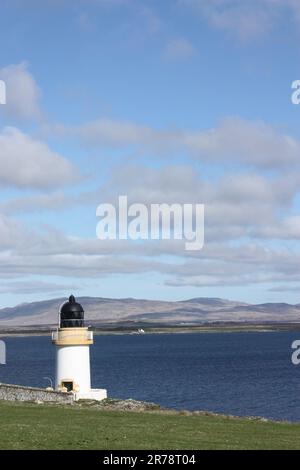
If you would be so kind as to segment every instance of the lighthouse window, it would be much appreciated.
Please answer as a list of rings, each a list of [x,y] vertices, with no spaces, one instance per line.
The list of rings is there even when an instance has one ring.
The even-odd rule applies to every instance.
[[[69,392],[73,390],[73,382],[71,381],[65,381],[67,382],[62,382],[62,386],[67,389],[68,393]]]

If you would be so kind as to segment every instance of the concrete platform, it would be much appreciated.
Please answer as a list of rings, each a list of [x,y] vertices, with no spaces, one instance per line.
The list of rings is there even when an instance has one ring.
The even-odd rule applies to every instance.
[[[105,389],[92,389],[86,392],[73,392],[75,402],[76,401],[83,399],[94,400],[99,401],[103,400],[107,398],[107,390]]]

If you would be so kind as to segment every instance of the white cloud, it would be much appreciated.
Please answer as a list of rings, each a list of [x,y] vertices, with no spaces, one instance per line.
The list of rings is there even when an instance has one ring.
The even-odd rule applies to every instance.
[[[19,197],[11,198],[7,200],[0,203],[0,209],[1,213],[12,215],[13,214],[38,213],[42,210],[44,211],[49,210],[53,211],[62,210],[66,209],[72,205],[76,204],[76,198],[72,198],[66,195],[64,191],[61,190],[48,193],[41,193],[30,195],[23,195]]]
[[[259,206],[252,201],[239,208],[239,196],[236,191],[236,201],[232,200],[232,194],[228,199],[228,210],[237,208],[236,220],[225,212],[222,203],[224,185],[220,184],[220,190],[212,188],[211,197],[216,207],[215,220],[207,219],[208,236],[203,250],[199,252],[185,252],[184,241],[147,241],[137,244],[127,240],[111,241],[100,241],[95,238],[84,238],[66,235],[55,229],[44,227],[43,231],[29,230],[26,226],[4,216],[0,216],[0,278],[11,279],[26,275],[51,276],[63,276],[71,278],[90,279],[110,276],[114,274],[131,275],[150,273],[159,273],[169,286],[218,286],[262,284],[279,284],[300,282],[299,268],[300,256],[297,250],[285,248],[269,248],[265,240],[248,242],[242,241],[248,227],[272,223],[277,196],[273,202],[268,191],[263,191],[261,196],[263,205],[267,208],[264,221]],[[129,179],[128,184],[131,188],[130,197],[145,196],[138,201],[159,200],[163,193],[170,199],[181,195],[181,181],[191,188],[182,192],[191,200],[201,194],[201,188],[194,184],[197,179],[188,173],[188,169],[182,169],[183,176],[180,180],[180,169],[167,168],[164,173],[151,169],[148,175],[145,169],[140,175],[139,189],[135,188]],[[172,183],[169,185],[170,191],[166,191],[167,174]],[[235,233],[235,227],[239,227],[241,232]],[[235,244],[227,243],[234,239]]]
[[[142,5],[138,8],[137,9],[137,5],[133,6],[133,7],[137,12],[138,14],[143,27],[146,28],[147,32],[150,34],[155,34],[161,31],[163,26],[163,24],[162,19],[158,16],[154,10],[147,5]]]
[[[76,291],[80,290],[80,287],[73,284],[72,286],[70,285],[61,284],[50,282],[40,281],[34,280],[30,281],[26,280],[21,280],[23,281],[18,281],[1,283],[0,289],[0,293],[4,294],[8,293],[17,295],[24,294],[36,294],[38,293],[47,294],[45,293],[54,295],[63,292],[76,290]]]
[[[183,138],[186,148],[200,157],[210,157],[217,161],[229,161],[261,168],[274,168],[282,166],[287,166],[300,163],[300,143],[295,139],[287,135],[279,133],[271,126],[261,122],[251,122],[238,118],[230,118],[223,120],[219,127],[202,132],[187,133]]]
[[[5,251],[11,249],[15,249],[23,243],[26,238],[28,234],[28,230],[24,228],[21,224],[13,220],[2,214],[0,214],[0,251]]]
[[[74,182],[78,176],[75,168],[69,161],[53,151],[44,143],[35,139],[15,128],[7,127],[0,132],[0,183],[5,186],[7,185],[22,188],[35,188],[39,189],[56,187]]]
[[[273,287],[269,289],[267,289],[271,292],[275,292],[279,293],[284,292],[295,292],[299,293],[300,291],[300,286],[299,284],[295,286],[296,285],[290,285],[286,284],[288,285],[281,285]]]
[[[141,153],[149,152],[170,157],[184,153],[202,161],[206,161],[224,164],[236,163],[257,168],[268,169],[277,169],[300,164],[300,142],[291,136],[283,133],[271,126],[263,122],[253,122],[237,117],[230,117],[223,120],[217,127],[206,130],[199,130],[191,131],[184,129],[172,128],[156,129],[149,126],[144,126],[128,121],[121,121],[104,118],[87,123],[77,128],[66,128],[62,126],[54,126],[45,131],[56,133],[60,137],[77,137],[86,145],[101,147],[113,147],[117,148],[134,147]]]
[[[113,170],[111,178],[94,193],[87,194],[81,198],[81,203],[94,201],[95,206],[106,201],[117,205],[117,198],[119,194],[127,194],[129,204],[137,201],[148,206],[152,203],[205,203],[205,247],[217,243],[240,243],[244,238],[259,241],[267,246],[269,240],[287,240],[296,241],[300,239],[300,224],[298,215],[293,215],[295,198],[299,193],[300,175],[296,172],[283,172],[275,176],[260,175],[242,170],[236,171],[230,175],[226,174],[210,180],[194,168],[186,166],[168,166],[158,169],[149,168],[142,166],[133,167],[129,165]],[[170,243],[160,244],[158,248],[149,242],[142,245],[145,254],[169,254],[186,258],[192,256],[203,257],[203,251],[192,255],[184,251],[183,243],[174,244]],[[125,251],[130,249],[130,245],[126,245]],[[111,246],[105,244],[109,251]]]
[[[151,127],[136,125],[135,123],[124,121],[117,121],[103,118],[95,121],[90,122],[77,129],[70,129],[66,131],[71,134],[78,135],[85,142],[92,145],[111,146],[117,147],[127,145],[150,145],[152,140],[157,140],[158,135],[155,130],[150,128]],[[64,128],[60,131],[64,132]]]
[[[166,242],[145,243],[136,245],[125,241],[118,242],[114,241],[103,242],[93,239],[77,239],[50,232],[43,235],[31,234],[31,239],[25,237],[24,242],[15,248],[9,250],[3,246],[0,252],[0,278],[6,279],[28,275],[63,276],[71,278],[90,279],[94,278],[107,277],[113,274],[132,275],[147,273],[158,273],[165,278],[168,285],[179,286],[194,286],[198,287],[209,286],[249,285],[260,283],[267,284],[272,282],[276,284],[300,282],[299,268],[300,256],[296,251],[268,249],[261,245],[252,243],[235,246],[231,246],[221,243],[211,243],[206,245],[201,253],[182,256],[181,242]],[[161,257],[164,252],[178,256],[171,261],[168,257]]]
[[[24,120],[29,119],[37,119],[41,117],[41,111],[39,102],[40,100],[40,90],[33,76],[29,71],[26,63],[23,62],[15,65],[10,65],[0,69],[0,79],[4,80],[6,84],[7,94],[6,105],[1,108],[1,110],[12,118]]]
[[[270,225],[266,224],[263,224],[255,230],[254,230],[252,235],[260,238],[264,238],[267,240],[277,239],[282,240],[300,240],[300,215],[288,215],[275,223]]]
[[[198,11],[202,17],[215,28],[231,33],[240,39],[245,40],[254,40],[270,32],[280,21],[291,22],[300,20],[300,5],[298,0],[179,0],[177,4],[187,7],[192,7],[194,11]]]
[[[167,58],[177,60],[187,59],[195,55],[196,54],[196,50],[192,43],[186,39],[184,38],[176,38],[178,39],[171,40],[167,45],[165,50],[165,54]]]

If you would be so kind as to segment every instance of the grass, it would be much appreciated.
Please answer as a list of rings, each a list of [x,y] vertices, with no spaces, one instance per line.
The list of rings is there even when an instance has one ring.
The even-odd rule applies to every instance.
[[[300,424],[265,422],[256,420],[233,418],[218,416],[193,416],[176,413],[154,412],[132,412],[99,410],[95,408],[72,406],[42,405],[25,403],[0,402],[0,449],[140,449],[195,449],[300,449]]]

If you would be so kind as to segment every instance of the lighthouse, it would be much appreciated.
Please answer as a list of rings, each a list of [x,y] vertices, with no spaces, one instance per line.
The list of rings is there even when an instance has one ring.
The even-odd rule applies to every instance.
[[[107,391],[104,389],[91,389],[91,383],[90,360],[90,347],[93,343],[93,332],[88,329],[84,324],[84,311],[82,305],[75,301],[75,296],[71,295],[68,301],[61,306],[59,312],[59,322],[57,330],[52,333],[52,342],[56,347],[56,364],[55,387],[57,391],[73,392],[75,400],[84,399],[102,400],[107,397]]]

